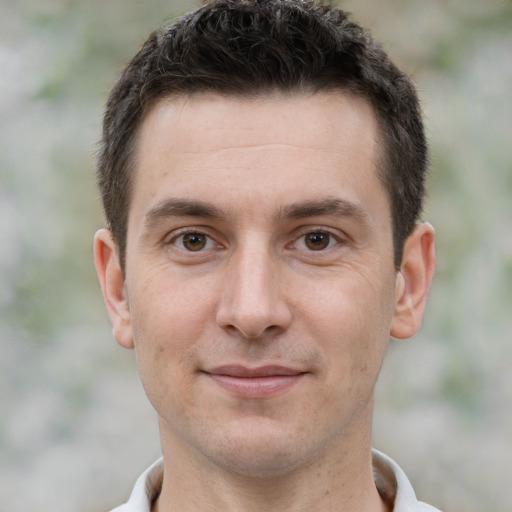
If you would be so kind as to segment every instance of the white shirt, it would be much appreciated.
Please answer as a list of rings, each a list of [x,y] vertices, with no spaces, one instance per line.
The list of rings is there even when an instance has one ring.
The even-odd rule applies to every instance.
[[[376,485],[381,496],[390,502],[394,502],[393,512],[441,512],[437,509],[417,500],[415,493],[406,475],[392,459],[380,452],[373,450],[373,468]],[[110,511],[111,512],[151,512],[151,505],[160,492],[163,479],[163,459],[159,459],[138,478],[128,502]]]

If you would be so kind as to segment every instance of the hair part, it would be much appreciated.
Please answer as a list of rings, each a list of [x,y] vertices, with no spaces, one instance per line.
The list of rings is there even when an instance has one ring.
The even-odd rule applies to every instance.
[[[420,108],[415,87],[410,78],[393,64],[381,46],[343,11],[328,5],[308,0],[213,0],[202,7],[181,17],[173,24],[154,31],[119,77],[109,96],[104,117],[103,134],[97,159],[97,176],[107,222],[119,251],[121,267],[125,268],[127,230],[131,190],[136,159],[137,135],[147,112],[162,98],[199,92],[209,92],[249,99],[278,91],[291,94],[345,91],[367,99],[376,113],[382,144],[381,164],[377,170],[389,197],[391,209],[395,267],[400,267],[405,240],[413,229],[422,209],[428,156]]]

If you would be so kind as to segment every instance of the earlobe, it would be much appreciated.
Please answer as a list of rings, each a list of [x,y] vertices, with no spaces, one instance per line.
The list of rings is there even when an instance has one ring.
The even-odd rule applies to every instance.
[[[129,306],[125,291],[125,279],[119,261],[116,245],[109,230],[105,229],[101,229],[95,234],[94,241],[94,259],[97,273],[106,306],[113,329],[114,336],[119,345],[125,348],[133,348],[133,339]]]
[[[397,289],[395,309],[390,333],[393,338],[405,339],[414,335],[418,330],[422,321],[429,290],[435,267],[435,235],[433,227],[427,223],[419,223],[405,242],[401,268],[397,275],[396,291]]]

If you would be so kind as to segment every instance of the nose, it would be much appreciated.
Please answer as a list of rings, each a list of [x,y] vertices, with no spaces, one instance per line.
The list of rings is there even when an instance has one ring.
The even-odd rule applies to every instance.
[[[230,333],[239,335],[247,339],[255,340],[278,334],[286,330],[290,324],[292,317],[292,313],[289,306],[284,297],[284,291],[281,286],[282,278],[279,262],[274,259],[268,249],[253,246],[239,249],[232,257],[226,269],[216,321],[219,326]]]

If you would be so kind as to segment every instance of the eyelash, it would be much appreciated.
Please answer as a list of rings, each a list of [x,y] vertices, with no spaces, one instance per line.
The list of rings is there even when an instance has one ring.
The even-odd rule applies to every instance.
[[[184,242],[184,238],[188,235],[197,235],[206,238],[206,244],[216,244],[220,246],[216,240],[203,231],[199,229],[184,229],[176,233],[169,239],[164,243],[167,245],[174,245],[178,247],[183,251],[192,253],[196,252],[198,253],[203,252],[204,248],[202,248],[196,251],[187,249],[183,246]],[[182,241],[180,245],[178,242],[181,237]]]
[[[288,245],[287,248],[296,249],[301,249],[306,252],[315,253],[322,253],[327,251],[339,244],[343,242],[339,234],[335,234],[324,228],[313,229],[309,228],[307,231],[303,232]],[[211,244],[217,244],[218,248],[223,247],[223,245],[218,243],[214,238],[200,229],[194,228],[184,229],[175,234],[164,243],[167,245],[174,245],[184,252],[192,254],[196,253],[198,254],[212,248]],[[184,246],[186,235],[196,235],[200,237],[205,237],[205,247],[200,247],[196,250],[188,249]],[[307,239],[308,235],[320,236],[320,243],[317,249],[305,247],[300,248],[296,246],[301,243],[307,247]],[[324,248],[321,245],[321,237],[328,237],[327,244]]]
[[[323,252],[333,248],[336,245],[340,243],[339,236],[336,236],[332,233],[326,230],[319,229],[317,230],[311,230],[297,238],[293,245],[300,243],[305,244],[307,252]],[[319,243],[316,248],[308,247],[308,236],[310,237],[309,242],[315,242],[314,237],[316,238]],[[326,246],[322,246],[322,242],[326,242]]]

